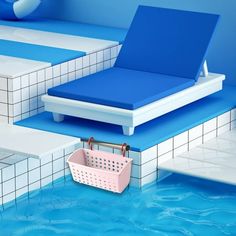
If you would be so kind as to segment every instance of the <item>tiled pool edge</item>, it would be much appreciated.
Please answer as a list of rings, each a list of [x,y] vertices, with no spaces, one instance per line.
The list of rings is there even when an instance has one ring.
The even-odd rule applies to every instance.
[[[168,158],[172,158],[192,149],[197,146],[202,144],[216,137],[221,134],[230,130],[236,127],[236,109],[233,109],[212,119],[198,125],[166,140],[141,152],[131,151],[127,152],[126,156],[132,158],[133,158],[133,162],[131,176],[131,180],[130,185],[134,187],[142,188],[142,187],[151,183],[158,180],[160,178],[162,178],[167,174],[158,170],[158,162]],[[95,145],[93,149],[97,149],[113,153],[119,153],[120,151],[115,149],[102,146]],[[83,142],[82,147],[87,148],[87,144]]]
[[[14,78],[9,78],[1,77],[0,96],[0,122],[12,124],[16,122],[44,111],[44,106],[41,100],[41,96],[45,94],[49,88],[92,74],[109,68],[113,66],[122,45],[118,45],[113,47],[104,49],[100,51],[69,61],[50,67]]]
[[[233,109],[182,133],[154,146],[141,152],[130,151],[126,153],[127,157],[133,158],[133,162],[130,185],[132,187],[141,188],[150,184],[165,176],[165,173],[158,170],[158,162],[170,158],[172,158],[185,152],[236,127],[236,109]],[[3,182],[3,174],[1,169],[0,190],[0,207],[4,208],[8,203],[13,204],[17,202],[19,197],[25,194],[29,196],[32,191],[39,190],[44,186],[51,185],[58,179],[62,178],[66,179],[70,175],[70,171],[66,161],[69,155],[77,148],[82,147],[87,148],[87,143],[83,142],[68,151],[64,150],[54,154],[50,157],[48,156],[41,159],[41,161],[27,157],[27,171],[18,175],[14,175],[16,172],[16,166],[13,167],[13,177]],[[114,153],[120,153],[120,150],[96,145],[93,148]],[[15,188],[10,192],[4,192],[4,186],[10,186],[10,181]],[[22,184],[20,180],[23,176],[27,179],[20,188],[17,188],[17,181]]]
[[[15,202],[21,196],[25,194],[29,194],[33,191],[41,188],[62,177],[64,177],[70,173],[69,168],[66,162],[69,155],[79,148],[80,143],[76,142],[76,143],[67,145],[64,147],[56,150],[44,156],[39,159],[33,158],[29,156],[19,155],[16,154],[16,162],[5,167],[0,169],[0,207],[4,208],[4,205],[10,202]],[[2,162],[7,162],[7,160],[10,156],[0,160],[2,164]],[[17,161],[18,157],[21,156],[21,160]]]

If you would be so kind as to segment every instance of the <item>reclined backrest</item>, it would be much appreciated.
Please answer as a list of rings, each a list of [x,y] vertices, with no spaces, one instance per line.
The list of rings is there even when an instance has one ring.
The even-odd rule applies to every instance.
[[[179,10],[160,8],[143,6],[139,6],[127,35],[120,53],[117,59],[115,66],[130,69],[181,77],[192,79],[197,81],[205,59],[207,50],[216,27],[219,17],[218,15],[185,11]]]

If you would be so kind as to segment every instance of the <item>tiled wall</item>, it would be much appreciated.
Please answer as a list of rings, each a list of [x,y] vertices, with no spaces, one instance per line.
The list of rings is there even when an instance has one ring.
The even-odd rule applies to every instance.
[[[199,125],[176,136],[172,137],[167,140],[148,149],[142,152],[129,151],[126,154],[127,157],[133,158],[133,161],[130,185],[134,187],[139,187],[140,188],[145,185],[153,182],[164,175],[158,169],[158,163],[169,159],[179,155],[192,149],[195,147],[200,145],[215,137],[236,127],[236,108],[230,111]],[[102,146],[95,145],[94,148],[96,150],[100,150],[109,152],[114,153],[120,153],[120,150],[115,149]],[[87,144],[83,143],[81,147],[88,148]]]
[[[57,179],[70,174],[69,166],[66,162],[69,155],[76,149],[81,147],[88,148],[87,143],[82,142],[78,145],[59,150],[41,158],[41,160],[35,159],[29,157],[18,155],[12,153],[0,152],[0,206],[10,201],[17,201],[17,197],[29,192],[40,188],[51,183]],[[145,185],[156,181],[166,175],[166,172],[158,170],[158,163],[162,162],[181,154],[213,138],[236,127],[236,108],[219,116],[197,126],[152,147],[142,152],[128,151],[126,154],[127,157],[133,158],[133,162],[132,169],[130,186],[141,188]],[[94,149],[120,154],[120,150],[103,146],[94,145]]]
[[[102,70],[107,69],[113,66],[120,49],[121,45],[117,46],[93,53],[77,59],[73,60],[41,70],[15,78],[0,78],[0,122],[8,123],[12,124],[12,123],[36,114],[42,112],[45,107],[41,101],[41,96],[46,93],[49,88],[68,82]]]
[[[158,163],[169,159],[179,155],[192,149],[197,146],[202,144],[215,137],[236,127],[236,109],[234,109],[221,115],[197,126],[169,139],[146,150],[142,152],[137,152],[131,151],[127,152],[126,156],[134,159],[133,160],[130,186],[132,186],[141,188],[143,186],[151,183],[162,177],[166,174],[158,170]],[[94,146],[95,149],[97,149],[114,153],[119,153],[120,151],[115,149],[99,146]],[[83,145],[86,149],[88,145],[84,143]]]
[[[40,159],[36,159],[29,157],[8,152],[1,151],[0,154],[0,207],[9,202],[17,201],[17,198],[24,194],[28,194],[32,191],[40,188],[51,183],[59,178],[67,175],[70,173],[69,168],[66,162],[70,154],[80,146],[77,145],[71,145],[65,148],[59,149],[45,156]]]

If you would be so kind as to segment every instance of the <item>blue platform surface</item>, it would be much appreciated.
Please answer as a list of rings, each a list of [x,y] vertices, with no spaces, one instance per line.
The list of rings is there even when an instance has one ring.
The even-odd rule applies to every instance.
[[[132,110],[133,110],[170,95],[192,86],[195,84],[195,80],[187,79],[140,71],[124,69],[115,67],[74,81],[52,88],[48,90],[48,95],[59,97],[93,103]]]
[[[202,99],[179,109],[144,124],[137,127],[133,136],[123,136],[121,126],[114,125],[105,123],[70,117],[66,117],[65,121],[61,123],[54,122],[51,113],[45,112],[16,123],[17,125],[68,135],[87,139],[92,136],[97,140],[107,142],[122,143],[126,142],[130,145],[132,150],[137,151],[142,151],[183,132],[202,123],[207,121],[236,107],[236,87],[230,86],[225,86],[223,90],[208,97]]]
[[[152,7],[140,6],[137,11],[129,30],[120,53],[117,59],[115,66],[124,68],[174,76],[187,78],[197,80],[205,60],[206,54],[218,21],[219,17],[218,15],[185,11],[179,10]]]
[[[0,54],[6,56],[17,57],[26,59],[39,61],[51,63],[53,65],[59,64],[64,62],[67,61],[75,59],[79,57],[85,56],[86,54],[85,52],[70,50],[51,47],[31,44],[12,41],[4,40],[0,39]]]
[[[101,26],[91,24],[77,23],[79,22],[64,21],[45,19],[38,19],[36,20],[32,20],[10,21],[6,21],[0,20],[0,25],[1,25],[24,28],[29,29],[38,30],[57,33],[72,35],[77,36],[93,38],[106,40],[117,41],[121,43],[124,41],[127,31],[126,29],[115,28],[111,27]]]

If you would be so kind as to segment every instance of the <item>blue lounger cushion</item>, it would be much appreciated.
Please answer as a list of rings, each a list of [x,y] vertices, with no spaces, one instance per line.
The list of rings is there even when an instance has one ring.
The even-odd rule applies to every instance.
[[[197,81],[205,59],[208,47],[216,27],[219,17],[218,15],[194,12],[170,9],[142,6],[140,6],[137,11],[127,35],[122,47],[121,51],[117,59],[115,66],[130,69],[168,75],[193,79]]]
[[[195,84],[195,80],[170,76],[165,75],[119,68],[115,67],[71,82],[49,89],[48,94],[52,96],[87,102],[104,105],[126,109],[133,110],[148,104],[192,86]]]

